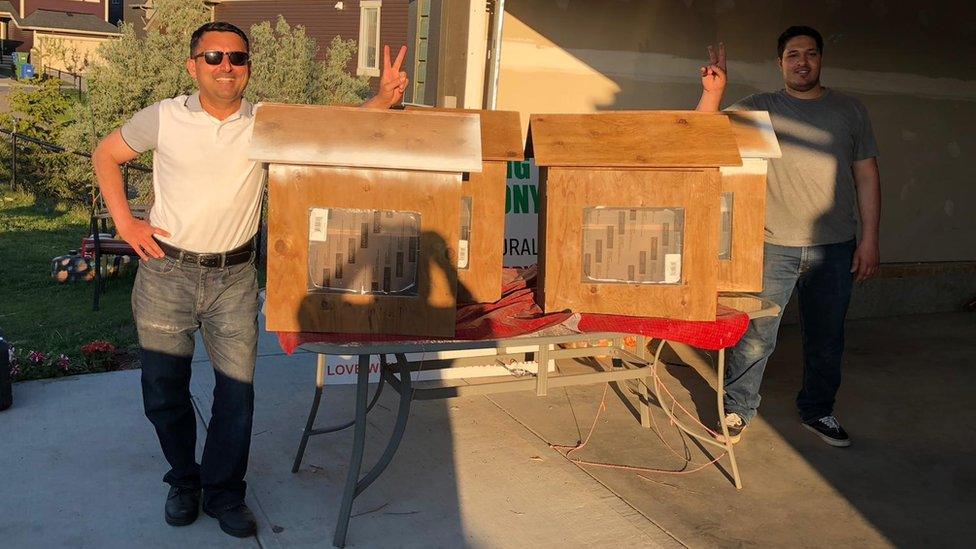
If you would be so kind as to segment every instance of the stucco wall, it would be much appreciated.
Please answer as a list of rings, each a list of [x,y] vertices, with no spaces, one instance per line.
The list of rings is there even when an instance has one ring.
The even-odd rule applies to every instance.
[[[52,35],[39,32],[35,34],[33,46],[31,53],[31,62],[38,66],[37,71],[43,71],[44,68],[67,71],[72,73],[83,74],[91,64],[100,59],[97,50],[100,45],[110,38],[102,38],[86,36]]]
[[[819,29],[825,38],[823,83],[859,98],[870,110],[879,147],[883,190],[882,261],[887,262],[976,261],[976,189],[970,159],[976,151],[976,134],[970,128],[976,117],[976,79],[968,69],[976,49],[976,35],[969,26],[976,18],[976,4],[960,1],[922,3],[875,0],[871,2],[759,0],[617,0],[598,2],[578,0],[507,0],[498,108],[530,113],[641,109],[692,109],[701,91],[697,71],[705,56],[705,45],[722,39],[728,47],[730,78],[726,104],[754,92],[781,89],[782,81],[776,63],[776,37],[788,25],[805,24]]]

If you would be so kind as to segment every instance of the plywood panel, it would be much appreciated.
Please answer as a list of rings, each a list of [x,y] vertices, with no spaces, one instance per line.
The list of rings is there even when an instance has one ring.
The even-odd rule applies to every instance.
[[[514,111],[483,110],[475,109],[456,109],[425,107],[411,105],[405,109],[409,111],[416,110],[423,112],[467,113],[479,115],[481,123],[482,160],[515,161],[524,159],[524,143],[522,137],[519,113]]]
[[[568,309],[579,312],[665,317],[687,320],[714,320],[716,311],[716,273],[715,264],[718,247],[718,209],[720,178],[718,170],[590,170],[566,168],[548,168],[540,171],[543,207],[540,213],[540,232],[543,245],[540,267],[540,303],[547,312]],[[644,208],[675,207],[684,208],[684,228],[680,284],[588,283],[583,281],[584,266],[582,228],[585,208],[593,206],[636,209]]]
[[[367,167],[444,172],[481,172],[481,134],[479,116],[462,113],[445,113],[266,103],[259,105],[255,120],[249,157],[255,160],[271,163],[328,166]]]
[[[503,261],[503,243],[505,227],[505,197],[507,160],[523,160],[523,144],[518,112],[469,109],[452,109],[411,106],[406,109],[430,112],[465,113],[478,115],[481,122],[481,138],[483,162],[483,173],[472,173],[462,184],[462,195],[472,199],[473,209],[471,238],[468,253],[469,261],[466,268],[459,267],[458,300],[465,302],[494,302],[501,298],[501,272]]]
[[[431,172],[412,172],[347,168],[289,166],[271,164],[269,168],[269,219],[267,329],[274,331],[308,331],[450,337],[454,336],[457,276],[456,264],[459,229],[460,174]],[[307,293],[310,208],[375,209],[418,212],[421,218],[419,253],[418,295],[414,297],[339,293]]]
[[[738,145],[741,158],[781,158],[781,151],[769,115],[767,111],[727,111],[723,113],[728,116]]]
[[[727,117],[689,111],[627,111],[590,114],[556,114],[535,115],[531,116],[526,156],[534,156],[537,165],[544,166],[635,168],[646,167],[712,167],[741,165],[737,144]]]
[[[501,276],[503,264],[503,241],[505,233],[505,199],[507,164],[499,161],[484,162],[483,172],[479,174],[470,174],[470,179],[463,182],[461,189],[462,196],[468,196],[472,198],[473,214],[472,232],[469,243],[468,264],[467,268],[459,268],[458,300],[464,302],[492,303],[501,299]]]
[[[743,158],[743,167],[721,168],[722,178],[721,193],[732,193],[732,240],[731,257],[727,260],[718,260],[718,291],[760,292],[763,286],[763,263],[767,160],[755,158]]]

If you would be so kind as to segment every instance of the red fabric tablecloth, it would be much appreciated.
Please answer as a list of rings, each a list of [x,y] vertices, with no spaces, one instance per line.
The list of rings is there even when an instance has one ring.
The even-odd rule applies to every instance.
[[[735,345],[744,334],[750,320],[746,313],[720,305],[716,320],[701,322],[647,317],[589,314],[575,315],[569,311],[545,314],[535,302],[535,268],[523,269],[505,269],[503,276],[503,296],[498,302],[487,304],[461,304],[458,309],[455,337],[442,340],[481,340],[510,338],[533,333],[562,323],[584,333],[615,332],[640,335],[682,343],[701,349],[718,350]],[[279,343],[286,353],[291,354],[302,344],[319,342],[338,343],[363,343],[435,341],[440,339],[376,334],[348,334],[309,332],[277,332]]]

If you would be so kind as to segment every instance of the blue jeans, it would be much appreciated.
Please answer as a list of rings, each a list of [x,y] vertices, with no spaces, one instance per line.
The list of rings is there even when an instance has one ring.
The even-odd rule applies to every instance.
[[[229,508],[243,501],[252,425],[254,394],[252,381],[256,358],[258,291],[254,263],[248,262],[224,268],[206,268],[165,257],[140,262],[132,294],[132,304],[141,348],[143,401],[146,415],[154,426],[164,455],[171,468],[162,480],[174,486],[203,489],[205,506],[214,510]],[[195,332],[200,331],[215,372],[212,413],[201,462],[196,462],[196,420],[189,389]]]
[[[755,417],[761,399],[759,392],[765,366],[776,345],[777,335],[783,312],[795,287],[798,294],[804,365],[802,387],[795,401],[802,421],[809,422],[832,414],[836,394],[841,382],[841,362],[844,346],[844,323],[852,291],[853,277],[850,271],[856,244],[854,240],[843,243],[795,248],[765,243],[763,289],[758,295],[781,305],[779,316],[753,320],[741,341],[729,352],[725,383],[725,408],[727,413],[736,412],[746,423]]]

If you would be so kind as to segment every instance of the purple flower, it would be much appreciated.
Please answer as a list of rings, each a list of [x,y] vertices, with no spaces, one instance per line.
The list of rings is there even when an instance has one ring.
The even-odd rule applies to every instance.
[[[28,356],[28,360],[33,364],[38,365],[42,363],[46,360],[47,356],[43,352],[37,351],[31,351]]]
[[[11,376],[16,378],[20,376],[21,372],[20,366],[16,364],[13,364],[10,370]]]
[[[69,370],[70,364],[70,359],[64,354],[60,354],[56,361],[57,366],[61,371],[66,372]]]

